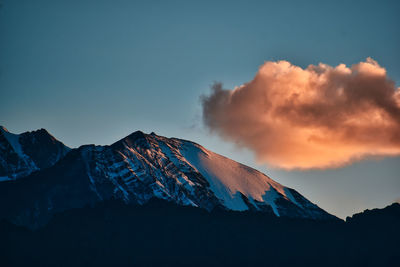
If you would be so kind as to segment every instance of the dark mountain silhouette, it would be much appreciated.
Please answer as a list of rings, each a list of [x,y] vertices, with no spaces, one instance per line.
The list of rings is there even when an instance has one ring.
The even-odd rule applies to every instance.
[[[95,206],[69,210],[58,214],[44,227],[33,231],[4,221],[0,223],[0,261],[3,266],[164,266],[397,266],[400,259],[398,249],[399,231],[392,226],[400,223],[400,205],[396,204],[373,213],[368,212],[355,215],[347,221],[320,221],[305,219],[279,218],[271,214],[248,211],[241,212],[216,208],[212,212],[188,206],[181,206],[162,200],[152,200],[144,205],[128,205],[120,201],[108,201],[96,204]]]

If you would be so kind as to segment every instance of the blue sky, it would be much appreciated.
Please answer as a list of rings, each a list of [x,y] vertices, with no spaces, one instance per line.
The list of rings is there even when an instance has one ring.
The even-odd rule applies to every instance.
[[[11,1],[4,0],[0,12],[0,123],[15,133],[44,127],[72,148],[88,143],[109,144],[136,130],[193,140],[214,151],[259,169],[283,184],[294,188],[326,210],[342,217],[367,208],[382,207],[400,198],[400,157],[365,161],[334,170],[302,171],[284,171],[257,164],[251,152],[235,148],[207,131],[202,124],[199,96],[209,92],[209,86],[215,81],[223,82],[228,89],[252,80],[261,64],[268,60],[285,60],[302,67],[321,62],[335,66],[340,63],[351,65],[371,57],[388,70],[388,75],[400,86],[400,2],[396,1],[87,1]]]

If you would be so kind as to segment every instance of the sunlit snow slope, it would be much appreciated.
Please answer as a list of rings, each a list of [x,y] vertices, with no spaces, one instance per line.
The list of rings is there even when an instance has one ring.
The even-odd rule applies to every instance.
[[[248,205],[243,199],[242,194],[247,197],[251,204],[257,206],[254,201],[267,203],[272,207],[276,215],[280,215],[275,204],[275,198],[282,196],[287,199],[296,203],[296,201],[287,189],[285,193],[285,187],[274,181],[265,175],[253,169],[222,156],[207,150],[200,146],[189,142],[181,141],[182,150],[180,151],[183,156],[191,165],[195,169],[203,175],[210,184],[211,189],[219,199],[221,199],[226,207],[233,210],[245,210],[249,209]]]

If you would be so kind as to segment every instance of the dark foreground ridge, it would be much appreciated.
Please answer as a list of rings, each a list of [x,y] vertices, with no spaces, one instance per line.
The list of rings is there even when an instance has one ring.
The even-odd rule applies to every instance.
[[[211,212],[187,206],[180,206],[161,200],[153,200],[144,205],[127,205],[122,202],[113,200],[99,203],[92,207],[69,210],[55,215],[45,227],[33,230],[17,226],[6,221],[0,222],[0,266],[7,266],[398,266],[400,258],[398,242],[399,238],[400,204],[394,204],[384,209],[369,211],[355,215],[345,221],[320,221],[301,219],[279,218],[268,213],[238,212],[216,209]]]

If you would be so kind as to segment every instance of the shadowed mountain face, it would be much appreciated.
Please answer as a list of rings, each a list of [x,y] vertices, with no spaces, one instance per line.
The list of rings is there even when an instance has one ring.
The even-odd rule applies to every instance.
[[[43,130],[26,134],[31,137],[28,142],[23,134],[17,137],[19,141],[34,165],[43,167],[23,178],[13,181],[0,182],[0,216],[21,225],[36,227],[44,224],[55,214],[62,211],[112,199],[119,199],[125,203],[143,205],[153,198],[163,199],[180,205],[198,207],[210,211],[216,208],[241,211],[249,210],[282,217],[305,218],[320,220],[333,220],[337,219],[306,199],[296,191],[281,185],[265,175],[251,168],[212,152],[193,142],[172,138],[166,138],[153,133],[148,135],[138,131],[109,146],[101,146],[87,145],[71,150],[65,156],[60,152],[65,150],[62,146],[58,149],[37,149],[35,140],[41,140],[49,134]],[[62,144],[53,138],[51,142],[58,146]],[[60,159],[51,168],[55,158]],[[13,135],[7,132],[2,136]]]
[[[44,129],[20,134],[11,133],[4,127],[0,126],[0,180],[14,180],[26,176],[35,171],[50,167],[52,166],[63,157],[70,149],[51,135]]]
[[[68,210],[55,215],[45,227],[33,231],[4,222],[0,222],[0,263],[4,266],[234,266],[398,266],[400,255],[398,251],[398,241],[400,237],[397,227],[400,221],[400,205],[396,204],[384,209],[356,215],[346,223],[342,221],[323,221],[277,217],[271,214],[250,211],[240,212],[230,211],[217,208],[210,212],[189,206],[181,206],[161,200],[152,200],[143,205],[131,205],[118,201],[107,201],[99,203],[92,207]]]

